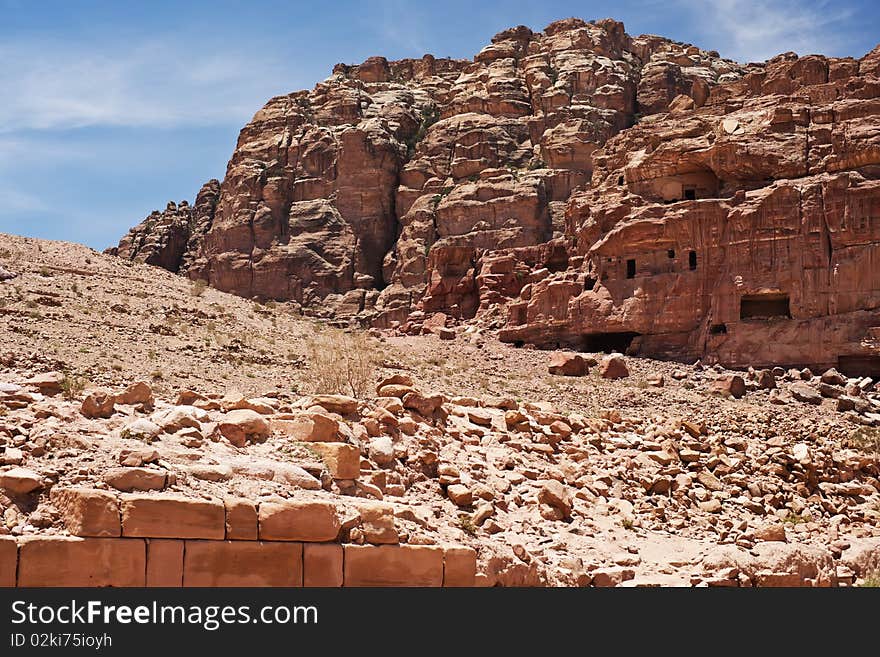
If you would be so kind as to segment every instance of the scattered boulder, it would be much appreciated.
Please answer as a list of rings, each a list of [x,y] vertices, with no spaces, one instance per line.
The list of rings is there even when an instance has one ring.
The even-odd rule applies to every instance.
[[[107,390],[100,389],[91,391],[85,397],[81,405],[81,411],[84,417],[92,419],[103,418],[108,418],[112,416],[115,410],[115,396]]]
[[[818,391],[809,385],[804,383],[793,383],[790,388],[790,392],[793,398],[802,402],[818,405],[822,403],[822,396]]]
[[[53,396],[62,392],[64,382],[65,378],[63,374],[58,372],[50,372],[39,374],[24,382],[24,384],[30,387],[35,388],[42,394],[49,396]]]
[[[154,401],[153,393],[151,388],[146,382],[137,382],[128,386],[125,391],[115,396],[115,403],[123,405],[142,405],[148,408],[152,408]]]
[[[721,394],[728,395],[736,399],[743,397],[746,393],[746,385],[742,376],[733,374],[720,377],[713,382],[712,387],[713,391]]]
[[[472,492],[468,487],[461,484],[452,484],[447,489],[447,494],[450,500],[459,507],[465,507],[470,506],[473,502],[473,496]]]
[[[218,423],[217,429],[229,442],[238,447],[243,447],[249,442],[258,442],[264,440],[270,433],[269,423],[261,414],[249,409],[240,409],[228,412]]]
[[[835,386],[841,386],[847,384],[847,377],[844,376],[835,369],[833,368],[827,370],[821,375],[820,380],[822,383]]]
[[[542,516],[548,519],[557,520],[562,520],[570,517],[572,509],[572,499],[569,491],[561,482],[554,480],[548,480],[541,483],[541,487],[538,494],[538,501],[544,506],[541,510]]]
[[[588,372],[588,368],[586,360],[580,355],[571,353],[557,352],[552,355],[548,364],[548,372],[552,375],[584,377]]]
[[[124,492],[158,490],[166,488],[167,476],[164,471],[138,467],[120,467],[110,469],[105,472],[103,478],[104,482],[116,489]]]
[[[42,488],[43,484],[41,476],[35,472],[26,468],[17,467],[0,473],[0,489],[8,492],[14,495],[25,495]]]
[[[624,378],[629,376],[629,371],[623,356],[619,354],[610,354],[602,359],[599,363],[599,372],[603,379],[617,379]]]

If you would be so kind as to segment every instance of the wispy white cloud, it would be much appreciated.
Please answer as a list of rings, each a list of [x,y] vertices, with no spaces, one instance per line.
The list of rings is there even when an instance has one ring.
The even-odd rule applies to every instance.
[[[65,43],[45,39],[0,43],[0,87],[3,91],[3,101],[0,105],[0,133],[26,129],[36,130],[78,128],[89,126],[140,126],[167,127],[238,122],[248,119],[270,95],[288,91],[284,82],[292,73],[270,55],[237,52],[234,47],[219,46],[214,52],[201,52],[184,38],[166,38],[132,44]]]
[[[723,56],[742,61],[762,61],[783,52],[794,51],[801,55],[817,53],[832,54],[839,52],[845,44],[846,34],[841,28],[842,24],[853,16],[854,9],[845,0],[804,2],[800,0],[673,0],[691,13],[692,19],[706,36],[707,42],[704,46],[719,50]]]

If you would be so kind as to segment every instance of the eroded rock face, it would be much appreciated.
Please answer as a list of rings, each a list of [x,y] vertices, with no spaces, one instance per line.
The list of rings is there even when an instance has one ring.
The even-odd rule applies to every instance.
[[[158,266],[173,272],[177,272],[186,269],[185,258],[191,254],[196,243],[210,228],[219,195],[220,182],[216,180],[211,180],[203,185],[192,207],[185,199],[179,203],[169,202],[164,211],[154,211],[143,222],[132,228],[116,247],[106,250],[113,255],[117,255],[126,259]]]
[[[594,154],[592,188],[574,193],[566,208],[566,231],[581,262],[534,284],[511,306],[508,327],[501,332],[501,340],[615,349],[681,359],[701,358],[736,366],[777,364],[835,366],[848,374],[872,374],[880,368],[875,327],[880,326],[880,277],[872,264],[878,253],[880,202],[880,84],[872,54],[862,61],[781,55],[736,81],[712,88],[701,106],[649,117],[614,138]]]
[[[404,319],[414,310],[446,310],[456,319],[471,317],[490,300],[481,295],[498,281],[480,285],[477,260],[490,251],[536,247],[564,235],[566,202],[574,189],[589,183],[595,150],[642,115],[665,110],[670,100],[684,94],[701,104],[713,84],[740,77],[742,68],[711,53],[653,36],[629,37],[620,22],[567,19],[536,33],[522,26],[501,32],[471,61],[433,58],[391,61],[376,56],[357,66],[337,65],[331,76],[313,89],[271,99],[242,131],[210,217],[181,205],[153,215],[121,241],[118,253],[209,281],[212,286],[244,296],[297,301],[329,313],[355,315],[382,327]]]

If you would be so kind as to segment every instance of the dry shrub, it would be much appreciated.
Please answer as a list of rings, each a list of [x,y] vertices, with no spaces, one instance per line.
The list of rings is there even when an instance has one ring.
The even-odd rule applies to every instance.
[[[191,296],[200,297],[204,293],[208,286],[208,282],[202,279],[196,279],[191,283],[190,292]]]
[[[381,356],[372,340],[364,334],[349,334],[339,330],[324,330],[309,338],[306,345],[307,351],[308,372],[306,384],[311,392],[322,394],[343,394],[362,399],[371,393],[374,382],[374,373]]]
[[[86,379],[75,374],[65,372],[61,380],[60,385],[63,397],[68,400],[76,399],[84,390],[88,382]]]

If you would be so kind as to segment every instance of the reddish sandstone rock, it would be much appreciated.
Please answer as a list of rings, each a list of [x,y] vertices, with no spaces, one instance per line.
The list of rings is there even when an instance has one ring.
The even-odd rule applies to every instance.
[[[394,586],[409,587],[413,586],[438,587],[443,584],[443,548],[429,546],[368,546],[344,545],[344,578],[345,586]]]
[[[120,500],[122,535],[127,537],[224,539],[225,534],[225,512],[222,502],[191,498],[175,494],[142,495],[132,494],[122,494]]]
[[[552,355],[548,364],[548,372],[553,375],[572,376],[585,376],[588,372],[587,361],[581,355],[558,352]]]
[[[266,540],[319,542],[336,540],[342,526],[333,503],[320,501],[301,501],[289,500],[282,502],[262,502],[259,506],[259,539]]]
[[[0,536],[0,587],[16,587],[16,576],[18,564],[18,547],[16,541],[13,537]]]
[[[183,566],[185,541],[181,540],[161,539],[146,539],[147,554],[146,587],[179,587],[183,585]]]
[[[226,498],[224,501],[226,525],[226,538],[232,540],[256,540],[258,536],[258,519],[256,505],[250,500],[239,498]]]
[[[183,575],[183,587],[297,587],[303,585],[303,546],[298,543],[288,543],[248,541],[209,541],[187,540],[184,556]]]
[[[343,587],[343,546],[339,544],[329,544],[305,543],[303,547],[303,587]]]
[[[107,418],[111,417],[115,409],[115,396],[107,390],[93,390],[87,394],[82,403],[81,407],[81,411],[84,416],[88,418]]]
[[[378,324],[404,320],[417,301],[424,311],[454,318],[473,316],[480,304],[502,289],[518,289],[512,272],[495,272],[475,286],[477,250],[535,247],[553,238],[563,225],[563,205],[573,189],[588,182],[598,148],[641,115],[665,111],[673,97],[687,95],[696,106],[705,103],[712,85],[739,77],[744,69],[712,53],[657,37],[630,37],[616,20],[555,22],[541,32],[518,28],[500,33],[472,60],[425,58],[392,61],[376,56],[358,65],[337,65],[329,78],[312,89],[272,98],[241,132],[222,184],[205,184],[193,206],[173,203],[132,229],[113,252],[127,258],[155,264],[243,296],[298,300],[324,313],[333,310],[375,318]]]
[[[51,492],[51,500],[62,516],[66,528],[73,536],[92,537],[117,537],[121,535],[121,530],[118,499],[114,494],[94,489],[84,488],[66,488],[54,487]]]
[[[18,576],[18,586],[27,587],[61,586],[70,587],[141,587],[145,586],[146,553],[144,540],[133,539],[99,538],[29,537],[22,540],[19,549]]]
[[[714,391],[719,393],[729,395],[738,399],[745,395],[746,391],[746,387],[744,379],[738,375],[728,375],[715,380],[712,385]]]
[[[612,354],[603,358],[599,364],[599,372],[603,379],[614,379],[625,378],[629,376],[629,370],[623,357],[618,354]]]
[[[49,373],[39,374],[25,381],[24,385],[36,388],[40,393],[51,396],[58,395],[62,391],[64,380],[64,374],[57,372],[47,372]]]
[[[251,409],[239,409],[230,411],[218,422],[217,429],[232,444],[239,447],[243,447],[249,442],[256,442],[265,439],[270,433],[270,425],[262,415]]]
[[[474,587],[477,568],[477,556],[474,549],[466,547],[446,547],[444,551],[444,570],[443,587]]]
[[[154,400],[152,390],[148,384],[144,382],[137,382],[128,386],[124,392],[116,395],[115,399],[115,403],[119,404],[132,405],[141,404],[148,408],[152,408]]]

